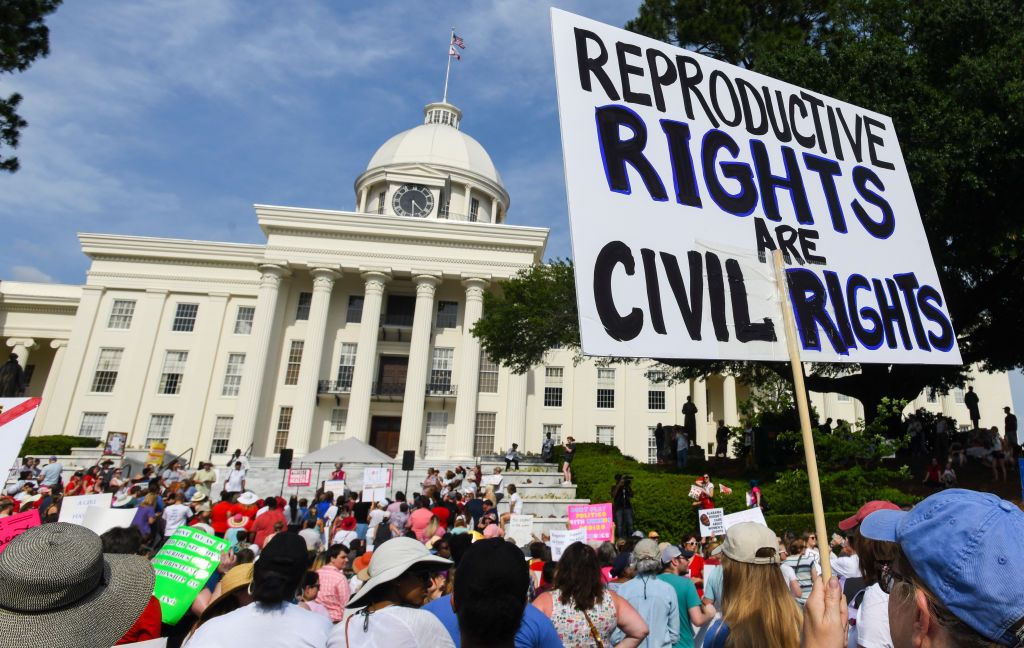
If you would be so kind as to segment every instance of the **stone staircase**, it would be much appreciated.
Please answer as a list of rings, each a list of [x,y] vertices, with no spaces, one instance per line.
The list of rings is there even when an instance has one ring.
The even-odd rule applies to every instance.
[[[566,529],[568,524],[567,507],[572,504],[589,504],[591,500],[576,498],[576,485],[563,485],[563,477],[558,465],[551,463],[544,463],[535,458],[527,458],[520,461],[520,470],[504,471],[505,461],[500,456],[481,457],[480,462],[484,475],[491,474],[496,466],[503,469],[502,491],[508,484],[515,484],[518,492],[523,499],[523,513],[534,516],[534,532],[538,537],[555,529]],[[509,508],[506,494],[504,500],[497,505],[500,513],[508,512]]]

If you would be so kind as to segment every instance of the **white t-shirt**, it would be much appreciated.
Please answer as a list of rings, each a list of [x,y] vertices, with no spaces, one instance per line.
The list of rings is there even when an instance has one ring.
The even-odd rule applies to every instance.
[[[245,478],[246,472],[244,469],[240,470],[232,469],[228,474],[226,481],[227,481],[227,485],[226,490],[229,492],[240,492],[244,489],[242,483]]]
[[[393,606],[389,606],[371,613],[364,632],[364,619],[359,610],[351,613],[346,612],[346,618],[334,627],[327,644],[328,648],[419,648],[455,648],[450,636],[436,616],[426,610]],[[350,645],[345,636],[347,627]],[[347,616],[353,617],[349,624]]]
[[[522,514],[523,506],[523,501],[521,497],[518,493],[512,493],[509,499],[510,511],[513,514]]]
[[[350,547],[352,542],[357,539],[357,533],[352,530],[347,530],[339,529],[332,538],[331,545],[340,544]]]
[[[284,603],[277,607],[267,607],[254,602],[230,613],[210,620],[202,625],[185,645],[189,648],[227,648],[250,645],[265,648],[325,648],[332,628],[330,619],[290,603]]]
[[[874,584],[866,589],[862,602],[857,614],[857,645],[866,648],[893,648],[893,643],[891,639],[888,612],[888,604],[889,596],[883,592],[878,584]]]
[[[838,577],[847,578],[857,578],[861,577],[861,572],[859,562],[859,558],[857,555],[847,556],[835,556],[830,554],[830,559],[832,570]]]
[[[192,516],[192,512],[190,508],[183,504],[173,504],[165,508],[163,514],[165,522],[165,536],[169,537]]]

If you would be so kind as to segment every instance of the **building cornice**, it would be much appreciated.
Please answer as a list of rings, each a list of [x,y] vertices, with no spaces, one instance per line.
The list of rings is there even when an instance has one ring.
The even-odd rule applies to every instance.
[[[140,261],[159,261],[187,265],[238,266],[250,268],[264,258],[265,246],[261,244],[246,244],[151,237],[80,233],[79,239],[83,252],[92,259],[110,259]]]

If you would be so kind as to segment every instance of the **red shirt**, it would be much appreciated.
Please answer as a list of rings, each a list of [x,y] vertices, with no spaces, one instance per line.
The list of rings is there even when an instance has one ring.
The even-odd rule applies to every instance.
[[[128,631],[115,645],[128,644],[160,638],[162,617],[159,601],[152,595],[148,604],[134,624]]]
[[[705,562],[702,556],[698,555],[693,557],[689,572],[691,579],[701,579],[701,583],[694,582],[699,598],[703,598],[703,573]]]
[[[442,506],[438,506],[431,509],[431,511],[438,519],[441,526],[447,528],[448,526],[448,519],[450,515],[450,511],[446,508]]]
[[[216,534],[223,536],[226,532],[228,528],[227,520],[234,514],[235,505],[227,501],[220,501],[211,508],[211,524]]]
[[[275,523],[280,522],[287,528],[287,521],[283,513],[280,509],[271,509],[262,514],[253,522],[252,529],[254,534],[253,543],[262,548],[265,541],[268,536],[274,533],[274,527]]]

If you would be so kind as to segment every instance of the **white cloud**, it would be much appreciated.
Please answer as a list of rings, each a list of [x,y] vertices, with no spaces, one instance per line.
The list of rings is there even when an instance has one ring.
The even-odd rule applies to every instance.
[[[22,265],[15,265],[10,268],[10,280],[19,281],[45,283],[54,283],[55,279],[39,269],[32,266]]]

